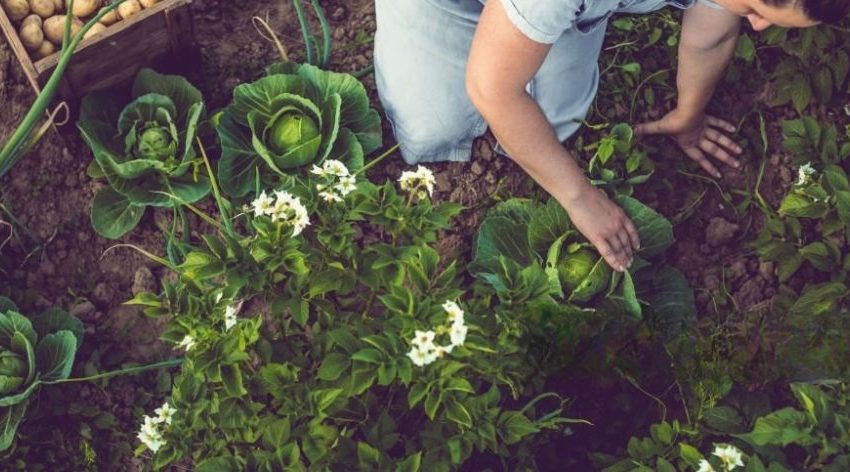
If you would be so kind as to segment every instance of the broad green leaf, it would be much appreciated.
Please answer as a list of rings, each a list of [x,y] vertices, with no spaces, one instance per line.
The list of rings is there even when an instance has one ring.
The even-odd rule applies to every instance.
[[[623,297],[627,313],[635,317],[640,318],[642,314],[641,307],[637,297],[634,283],[630,272],[627,271],[622,274],[624,275],[622,284],[623,288]]]
[[[654,256],[663,253],[674,241],[672,226],[668,220],[661,215],[634,198],[619,194],[615,199],[636,226],[640,239],[640,249],[637,253],[647,256]]]
[[[801,295],[789,310],[789,315],[795,316],[799,315],[812,316],[818,316],[828,314],[834,309],[839,301],[847,297],[850,293],[845,285],[839,282],[832,282],[828,283],[807,286]]]
[[[100,190],[96,195],[92,203],[91,216],[92,225],[99,234],[110,239],[119,239],[137,226],[145,211],[145,207],[132,204],[128,198],[112,189],[107,187]]]
[[[651,289],[639,291],[640,297],[650,306],[648,318],[650,326],[667,339],[671,339],[683,331],[696,317],[696,306],[693,291],[684,276],[677,270],[669,266],[662,266],[654,275],[651,280]]]
[[[40,380],[47,381],[66,379],[70,374],[72,369],[77,347],[77,339],[71,331],[63,330],[44,336],[37,346],[36,351],[36,364]]]
[[[810,262],[814,267],[821,271],[830,272],[838,265],[840,261],[834,259],[829,249],[825,243],[818,241],[810,244],[799,249],[799,255]]]
[[[31,321],[22,315],[14,311],[10,311],[5,313],[0,313],[0,346],[10,346],[12,350],[21,354],[25,354],[27,350],[26,345],[22,343],[14,343],[15,333],[20,333],[32,347],[37,341],[37,334],[32,325]]]
[[[713,429],[726,434],[737,433],[743,433],[744,421],[735,409],[727,406],[720,405],[710,409],[704,414],[704,420],[707,426]]]
[[[261,169],[265,164],[253,147],[251,134],[247,127],[241,126],[232,115],[225,112],[217,129],[222,148],[222,153],[218,162],[217,177],[223,191],[232,197],[242,197],[254,190],[255,182],[261,174]]]
[[[503,411],[499,417],[498,422],[498,432],[506,444],[514,444],[520,441],[526,436],[539,432],[539,428],[524,415],[517,411]]]
[[[49,334],[64,330],[70,331],[76,339],[76,349],[78,349],[82,343],[84,335],[84,325],[79,319],[60,309],[56,308],[51,308],[31,318],[32,325],[38,334],[43,337]]]
[[[528,226],[527,234],[529,243],[534,250],[541,254],[549,248],[555,241],[566,233],[571,230],[571,225],[567,213],[559,203],[554,198],[550,198],[545,205],[537,208],[532,214]]]
[[[173,102],[176,112],[176,122],[183,123],[188,119],[189,111],[193,105],[204,102],[200,91],[196,88],[182,76],[161,74],[146,68],[139,71],[135,79],[132,89],[133,96],[138,97],[152,93],[168,97]]]
[[[340,353],[332,352],[325,356],[325,358],[318,370],[317,375],[319,379],[327,381],[332,381],[337,379],[350,365],[350,360],[349,356]]]
[[[243,469],[238,460],[231,456],[221,456],[217,457],[207,458],[203,460],[196,465],[194,470],[197,472],[219,472],[241,470]]]
[[[0,452],[6,451],[12,444],[15,438],[18,427],[25,415],[27,407],[27,402],[23,402],[7,407],[0,407]]]
[[[757,419],[753,430],[749,433],[733,435],[757,446],[772,445],[786,446],[811,434],[812,426],[805,413],[799,411],[792,408],[784,408]]]
[[[796,192],[791,192],[782,201],[778,210],[781,215],[796,217],[817,218],[822,218],[828,210],[828,205],[823,202],[816,202],[808,197]]]
[[[455,400],[452,400],[446,403],[446,417],[450,420],[458,424],[467,428],[472,427],[472,418],[466,407],[461,403]]]
[[[243,384],[243,380],[241,370],[238,364],[225,364],[220,367],[221,371],[221,376],[225,391],[230,397],[242,397],[248,393]]]
[[[419,472],[421,467],[422,457],[422,453],[421,451],[410,455],[402,461],[396,465],[395,472]]]
[[[352,354],[351,359],[368,363],[373,364],[380,364],[384,362],[384,357],[381,352],[375,349],[371,348],[364,348]]]
[[[486,217],[478,230],[475,241],[473,266],[477,272],[482,270],[499,271],[501,265],[498,259],[502,256],[511,260],[523,267],[530,264],[535,260],[535,256],[529,244],[525,225],[502,216]]]

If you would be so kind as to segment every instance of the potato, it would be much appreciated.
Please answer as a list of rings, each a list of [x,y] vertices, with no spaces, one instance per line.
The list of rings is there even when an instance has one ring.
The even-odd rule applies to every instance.
[[[13,21],[19,21],[30,15],[30,8],[27,0],[0,0],[4,9],[9,17]]]
[[[143,8],[147,9],[152,7],[157,4],[161,0],[139,0],[139,2]]]
[[[82,38],[87,39],[101,33],[107,29],[107,26],[100,23],[95,23],[90,29],[84,36],[85,37]]]
[[[115,23],[120,19],[118,15],[117,10],[112,10],[98,21],[104,25],[109,26]]]
[[[73,11],[73,15],[77,17],[86,17],[97,11],[100,5],[100,0],[74,0]],[[66,0],[66,8],[70,1],[71,0]]]
[[[44,40],[41,45],[37,50],[33,52],[33,57],[36,59],[41,59],[46,57],[56,52],[57,48],[54,44],[47,40]]]
[[[57,46],[61,45],[64,33],[65,15],[57,15],[44,20],[44,34],[47,39]],[[71,33],[72,36],[79,32],[83,25],[81,21],[75,18],[72,20]]]
[[[141,11],[141,6],[138,0],[127,0],[119,5],[117,9],[119,17],[122,19],[126,19],[137,13]]]
[[[64,5],[64,0],[52,0],[53,5],[54,3],[55,10],[53,10],[57,13],[63,12],[65,8]]]
[[[56,8],[53,0],[29,0],[30,9],[33,13],[38,15],[43,18],[47,18],[54,15]]]
[[[22,21],[19,33],[21,41],[26,48],[30,51],[34,51],[38,49],[44,40],[44,34],[42,28],[42,20],[40,16],[34,14],[28,16]]]

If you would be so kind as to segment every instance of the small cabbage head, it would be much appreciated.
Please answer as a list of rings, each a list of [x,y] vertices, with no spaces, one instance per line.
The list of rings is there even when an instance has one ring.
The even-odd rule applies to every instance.
[[[147,159],[163,161],[173,160],[177,150],[177,143],[176,136],[171,135],[167,129],[153,123],[153,126],[148,127],[141,133],[137,149],[138,155],[143,159]]]
[[[312,162],[318,153],[321,142],[321,136],[320,131],[315,120],[303,113],[296,111],[287,111],[280,114],[273,122],[269,130],[268,137],[269,147],[277,154],[284,157],[289,157],[288,161],[284,159],[277,159],[279,167],[285,168],[290,167],[290,163]]]
[[[560,280],[571,301],[578,302],[588,301],[608,287],[611,276],[611,269],[608,265],[599,255],[588,249],[580,249],[572,253],[562,254],[557,267]]]
[[[283,179],[293,178],[328,159],[341,160],[352,172],[362,167],[365,155],[374,151],[381,146],[381,126],[380,117],[376,110],[372,109],[364,86],[351,75],[325,71],[308,64],[281,63],[269,67],[266,76],[254,82],[239,85],[234,90],[233,101],[217,119],[216,127],[222,146],[222,153],[218,165],[218,176],[222,189],[231,196],[241,197],[255,190],[257,178],[275,187]]]

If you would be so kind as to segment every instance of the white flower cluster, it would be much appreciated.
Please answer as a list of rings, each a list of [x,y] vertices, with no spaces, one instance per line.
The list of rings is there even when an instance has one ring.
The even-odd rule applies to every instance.
[[[184,349],[188,351],[194,348],[197,343],[193,336],[187,334],[178,344],[175,349]]]
[[[467,336],[468,328],[465,323],[463,310],[453,301],[447,301],[443,304],[443,308],[448,314],[447,318],[448,328],[444,326],[440,327],[444,332],[447,328],[451,343],[443,346],[434,344],[437,333],[431,330],[427,331],[422,331],[416,330],[414,339],[411,340],[412,348],[407,355],[415,365],[421,367],[432,363],[438,359],[451,352],[454,348],[463,344]]]
[[[428,196],[432,196],[435,183],[435,178],[432,171],[420,165],[415,171],[404,171],[398,181],[402,190],[416,196],[419,199],[425,198],[426,192]]]
[[[798,167],[798,175],[796,183],[795,181],[795,186],[802,186],[806,185],[811,182],[813,178],[817,172],[811,164],[812,163],[807,163]]]
[[[314,165],[310,172],[324,178],[329,178],[329,182],[322,184],[317,184],[316,187],[319,192],[319,196],[329,203],[342,202],[346,196],[356,189],[356,180],[355,176],[351,175],[347,167],[340,160],[326,160],[321,167]]]
[[[715,444],[715,448],[712,454],[720,459],[723,465],[724,471],[728,472],[734,470],[736,467],[744,467],[742,451],[731,445],[721,445]],[[702,459],[696,472],[717,472],[715,468],[710,464],[708,460]]]
[[[140,441],[149,449],[155,453],[166,443],[163,434],[164,429],[171,424],[176,410],[166,402],[159,408],[154,411],[155,416],[145,416],[143,423],[137,436]]]
[[[298,197],[292,195],[286,191],[275,191],[273,195],[267,195],[264,190],[251,204],[252,209],[255,217],[264,216],[268,216],[275,222],[283,222],[293,228],[293,235],[297,235],[301,233],[305,227],[310,224],[309,216],[307,210]]]

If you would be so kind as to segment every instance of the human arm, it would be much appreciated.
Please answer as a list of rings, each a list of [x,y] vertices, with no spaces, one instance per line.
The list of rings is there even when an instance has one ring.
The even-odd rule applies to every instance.
[[[524,88],[540,67],[550,49],[550,45],[534,42],[513,25],[499,1],[493,0],[486,3],[473,41],[467,68],[466,85],[470,98],[489,124],[494,134],[508,153],[527,173],[565,208],[574,224],[597,249],[612,267],[622,271],[631,264],[634,252],[639,246],[637,231],[622,209],[607,198],[604,193],[592,186],[571,154],[562,146],[540,107]]]
[[[695,161],[708,173],[718,178],[722,175],[708,157],[712,157],[736,169],[741,165],[734,156],[742,151],[725,133],[735,132],[735,126],[725,121],[705,114],[705,109],[735,50],[741,21],[739,16],[725,10],[712,8],[698,3],[683,14],[682,35],[679,47],[679,60],[677,76],[678,100],[677,107],[658,121],[636,125],[637,134],[668,134],[675,139],[688,157]]]

